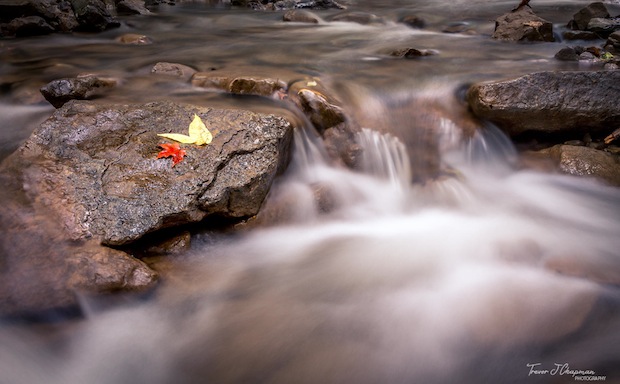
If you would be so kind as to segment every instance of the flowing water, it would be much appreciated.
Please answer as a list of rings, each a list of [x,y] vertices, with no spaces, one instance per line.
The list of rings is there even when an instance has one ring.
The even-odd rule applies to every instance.
[[[61,326],[6,323],[0,327],[0,383],[455,383],[559,383],[576,381],[575,376],[606,377],[607,382],[620,382],[620,191],[591,180],[519,169],[516,165],[518,155],[509,139],[490,124],[471,131],[458,96],[464,85],[476,81],[514,76],[539,70],[590,69],[552,60],[561,43],[513,44],[490,40],[494,17],[514,7],[514,1],[352,1],[351,9],[371,11],[388,21],[368,26],[327,20],[338,11],[318,12],[326,21],[316,25],[281,22],[281,14],[195,5],[161,6],[153,16],[127,18],[122,28],[95,35],[63,35],[0,41],[0,74],[3,79],[0,131],[2,157],[14,150],[53,109],[24,102],[42,84],[53,79],[95,71],[123,80],[105,99],[141,103],[158,98],[286,113],[287,105],[255,97],[234,97],[193,88],[189,84],[149,75],[149,68],[157,61],[181,62],[204,71],[260,75],[287,80],[317,78],[345,102],[347,111],[367,122],[356,139],[363,150],[362,170],[354,172],[332,164],[310,126],[296,130],[293,163],[274,186],[269,201],[286,205],[286,223],[227,234],[208,232],[195,235],[189,254],[154,264],[167,269],[160,287],[147,298],[115,297],[112,303],[83,296],[84,320]],[[426,131],[429,125],[439,134],[438,150],[448,175],[430,183],[410,183],[417,170],[415,136],[403,138],[402,132]],[[558,31],[586,1],[533,1],[536,12],[555,23]],[[413,60],[388,58],[383,51],[403,47],[438,50],[439,55]],[[149,35],[155,44],[129,47],[115,42],[114,37],[127,32]],[[426,30],[414,30],[392,21],[407,13],[416,13],[428,21]],[[440,30],[454,22],[466,22],[475,34],[445,34]],[[432,106],[417,111],[407,106]]]

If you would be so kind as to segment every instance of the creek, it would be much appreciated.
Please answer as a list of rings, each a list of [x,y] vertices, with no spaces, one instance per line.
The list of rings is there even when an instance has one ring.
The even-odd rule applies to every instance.
[[[386,22],[368,25],[327,21],[337,10],[315,12],[326,21],[317,24],[282,23],[282,14],[193,4],[162,5],[148,17],[127,17],[120,28],[97,34],[76,34],[0,40],[0,74],[7,84],[0,98],[0,159],[15,150],[54,109],[44,104],[28,105],[22,99],[49,81],[82,73],[105,73],[123,81],[105,96],[106,101],[141,102],[165,99],[215,106],[288,113],[286,105],[259,97],[238,97],[194,88],[188,83],[149,74],[154,63],[164,61],[181,63],[206,71],[281,78],[289,82],[318,78],[344,102],[346,111],[368,123],[357,138],[364,154],[361,172],[332,165],[311,127],[295,130],[293,161],[274,186],[270,197],[287,205],[287,223],[224,234],[210,231],[194,235],[189,253],[153,262],[165,278],[149,296],[81,297],[84,318],[61,324],[0,323],[0,383],[324,383],[482,383],[559,383],[575,381],[572,370],[590,371],[611,381],[620,379],[620,191],[592,180],[522,169],[516,165],[517,149],[503,133],[489,124],[468,135],[459,95],[467,84],[544,70],[591,69],[552,58],[565,43],[508,43],[491,40],[495,17],[515,7],[514,1],[353,1],[350,9],[375,13]],[[419,132],[424,121],[441,131],[441,161],[452,176],[423,184],[410,182],[417,163],[408,161],[418,151],[395,137],[400,132]],[[532,5],[539,15],[553,22],[559,31],[585,3],[580,1],[535,0]],[[437,55],[410,60],[389,57],[382,52],[404,47],[437,50]],[[114,38],[125,33],[146,34],[155,43],[141,46],[119,44]],[[395,21],[403,14],[417,14],[428,22],[426,29],[416,30]],[[445,26],[464,22],[473,33],[443,34]],[[617,3],[606,3],[613,15],[620,13]],[[428,112],[410,106],[430,105]]]

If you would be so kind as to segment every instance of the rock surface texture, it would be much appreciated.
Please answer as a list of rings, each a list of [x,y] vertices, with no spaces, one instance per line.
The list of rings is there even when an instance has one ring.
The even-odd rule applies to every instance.
[[[276,173],[286,165],[292,128],[288,121],[280,117],[235,110],[221,110],[162,102],[139,105],[122,105],[102,106],[80,101],[72,101],[63,106],[36,131],[20,150],[8,159],[25,164],[22,170],[24,185],[30,198],[53,212],[70,237],[75,239],[96,238],[105,244],[121,245],[138,239],[147,233],[171,226],[199,221],[209,215],[240,218],[256,214]],[[169,159],[157,159],[158,143],[171,142],[155,134],[173,132],[186,133],[194,112],[208,124],[215,122],[211,129],[215,135],[212,143],[206,146],[182,145],[188,155],[173,168]]]
[[[571,132],[584,134],[611,131],[620,124],[620,71],[579,72],[565,71],[563,72],[539,72],[508,80],[476,84],[467,91],[467,99],[472,110],[477,116],[492,121],[509,134],[515,136],[530,131],[545,133]]]
[[[52,308],[76,303],[75,292],[137,289],[152,286],[157,279],[157,273],[123,251],[100,245],[125,245],[140,239],[149,232],[199,221],[209,217],[239,219],[254,215],[258,212],[275,176],[287,166],[293,127],[283,117],[240,110],[227,110],[164,102],[135,105],[101,105],[86,101],[71,100],[60,108],[34,132],[24,145],[0,164],[0,180],[3,184],[5,208],[0,214],[0,282],[0,314]],[[173,167],[170,158],[157,158],[161,143],[172,143],[169,139],[158,137],[158,133],[186,133],[194,114],[199,115],[214,135],[209,145],[180,144],[187,154],[184,159]]]
[[[516,41],[555,41],[553,33],[553,27],[552,23],[538,16],[528,7],[521,7],[521,8],[505,14],[496,19],[496,23],[495,30],[493,34],[493,38],[501,40]]]

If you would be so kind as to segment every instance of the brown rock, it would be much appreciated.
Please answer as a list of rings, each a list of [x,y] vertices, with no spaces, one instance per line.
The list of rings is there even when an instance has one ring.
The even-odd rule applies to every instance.
[[[496,19],[495,30],[492,37],[499,40],[520,41],[555,41],[553,34],[553,25],[548,21],[539,17],[528,7],[523,7],[519,9],[505,14]]]
[[[556,165],[559,170],[564,173],[579,176],[585,176],[594,177],[608,184],[616,186],[620,186],[620,156],[583,146],[558,145],[538,152],[548,156]]]
[[[283,17],[283,21],[288,22],[293,22],[312,23],[316,24],[319,23],[319,17],[313,13],[309,11],[305,10],[301,10],[295,9],[297,10],[291,10],[284,13]]]
[[[124,44],[139,45],[148,45],[153,43],[152,39],[147,36],[139,34],[127,33],[129,34],[124,34],[116,38],[115,40],[119,42]]]
[[[151,70],[152,75],[153,74],[178,77],[183,79],[188,80],[197,72],[195,69],[183,64],[176,63],[162,62],[157,62]]]

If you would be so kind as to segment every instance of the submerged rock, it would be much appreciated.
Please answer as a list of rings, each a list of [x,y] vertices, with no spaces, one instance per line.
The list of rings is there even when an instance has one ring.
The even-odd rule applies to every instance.
[[[538,16],[528,7],[522,7],[518,9],[500,16],[496,21],[495,30],[492,37],[499,40],[518,41],[547,41],[551,42],[555,40],[553,33],[553,27],[552,23]]]
[[[150,73],[154,74],[177,77],[181,78],[185,80],[189,80],[197,71],[195,69],[183,64],[176,63],[162,62],[157,62],[152,68]]]
[[[512,136],[531,131],[547,134],[562,132],[580,133],[605,131],[620,124],[620,72],[615,71],[582,72],[570,71],[562,72],[540,72],[527,75],[514,79],[476,84],[467,91],[467,100],[475,115],[495,123]]]
[[[564,173],[579,176],[587,176],[594,177],[611,185],[620,187],[620,156],[603,151],[584,146],[562,145],[557,145],[550,148],[538,151],[538,155],[548,157],[556,165],[557,169]]]
[[[69,238],[77,240],[93,238],[104,244],[117,245],[129,243],[160,229],[200,221],[212,215],[240,219],[257,213],[275,175],[286,166],[292,129],[289,121],[277,116],[170,103],[152,103],[141,105],[96,105],[81,101],[68,102],[43,124],[19,150],[7,159],[7,163],[16,165],[29,199],[49,211]],[[207,146],[185,145],[187,156],[173,168],[169,159],[157,159],[158,144],[169,140],[158,137],[157,133],[175,132],[186,133],[194,112],[213,129],[214,141]]]
[[[79,29],[89,31],[97,32],[120,26],[120,23],[108,10],[105,3],[101,0],[71,0],[71,4],[77,20],[79,24]]]
[[[285,93],[288,85],[283,81],[278,79],[251,77],[253,76],[241,76],[237,77],[221,75],[210,72],[197,72],[192,77],[191,82],[193,86],[224,91],[237,94],[241,94],[265,96],[273,96],[281,92]]]
[[[316,24],[319,23],[319,17],[315,14],[309,11],[305,10],[299,10],[291,10],[284,13],[283,17],[283,21],[288,22],[293,22],[312,23]]]

